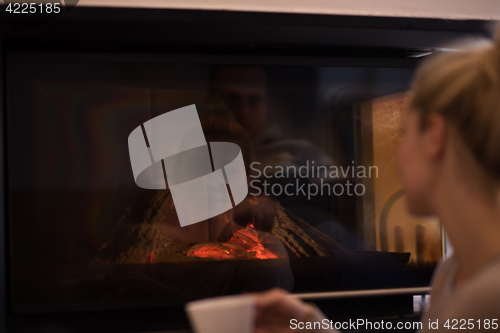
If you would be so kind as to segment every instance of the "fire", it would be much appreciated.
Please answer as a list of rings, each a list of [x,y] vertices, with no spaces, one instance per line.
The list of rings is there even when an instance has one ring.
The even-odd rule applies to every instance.
[[[194,256],[203,258],[226,259],[246,259],[250,258],[263,259],[276,259],[278,256],[265,248],[259,241],[257,232],[252,222],[245,228],[236,231],[232,237],[226,243],[205,244],[198,246],[187,253],[187,256]]]
[[[275,254],[265,248],[259,241],[256,229],[254,227],[253,223],[246,226],[246,228],[236,231],[232,238],[227,242],[242,246],[245,250],[251,253],[255,252],[255,257],[259,259],[274,259],[279,258]]]
[[[230,249],[222,245],[215,245],[210,244],[206,245],[203,245],[188,253],[187,256],[194,256],[202,258],[206,258],[227,259],[233,259],[234,257],[232,254]]]

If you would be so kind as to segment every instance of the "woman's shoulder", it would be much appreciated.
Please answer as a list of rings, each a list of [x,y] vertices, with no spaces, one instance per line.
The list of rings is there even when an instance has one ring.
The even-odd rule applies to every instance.
[[[432,317],[439,318],[443,320],[464,319],[500,319],[500,256],[481,269],[473,278],[472,278],[456,289],[447,294],[442,290],[446,289],[448,281],[453,281],[455,260],[451,257],[443,262],[437,275],[446,275],[446,278],[442,276],[435,276],[438,280],[440,290],[435,291],[440,292],[442,296],[439,303],[435,308],[435,312],[430,309],[433,313]],[[435,300],[432,295],[431,304]]]
[[[488,311],[485,309],[489,307],[495,310],[495,313],[500,315],[500,256],[498,256],[486,265],[472,278],[461,287],[456,290],[456,300],[461,303],[468,304],[470,309],[474,308],[479,311]]]

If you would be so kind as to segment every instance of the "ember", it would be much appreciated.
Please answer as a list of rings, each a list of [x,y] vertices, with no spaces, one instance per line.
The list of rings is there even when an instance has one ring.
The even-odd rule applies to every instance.
[[[194,256],[202,258],[228,259],[236,258],[234,257],[236,256],[232,254],[230,249],[222,245],[224,243],[218,244],[205,244],[198,247],[194,247],[188,252],[187,256]]]
[[[195,245],[188,251],[187,256],[194,256],[202,258],[227,259],[241,259],[245,258],[266,259],[274,259],[279,257],[265,248],[259,241],[258,236],[253,224],[249,224],[247,227],[239,230],[234,233],[233,237],[226,242],[222,243],[204,244]]]
[[[250,252],[255,252],[256,258],[263,259],[274,259],[278,256],[266,249],[264,247],[259,241],[256,229],[254,227],[253,223],[246,226],[246,228],[236,231],[234,236],[227,242],[242,246],[246,250]]]

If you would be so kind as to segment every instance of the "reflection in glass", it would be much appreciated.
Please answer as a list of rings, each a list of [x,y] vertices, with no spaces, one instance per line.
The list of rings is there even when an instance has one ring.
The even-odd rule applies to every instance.
[[[118,303],[158,300],[180,304],[189,299],[261,290],[277,286],[296,292],[423,285],[420,267],[434,264],[441,256],[441,236],[439,222],[417,220],[404,213],[404,197],[393,166],[393,151],[398,139],[398,119],[413,70],[405,68],[342,67],[166,64],[132,63],[125,72],[123,64],[107,64],[96,61],[84,64],[68,60],[63,63],[13,63],[9,65],[8,112],[8,131],[9,171],[9,215],[12,247],[13,301],[16,309],[25,310],[49,305],[57,309],[66,306],[114,306]],[[158,115],[191,104],[196,104],[206,142],[232,142],[241,149],[250,194],[234,209],[196,224],[181,227],[170,191],[141,189],[134,182],[126,139],[134,129]],[[183,165],[165,165],[192,174],[188,155]]]

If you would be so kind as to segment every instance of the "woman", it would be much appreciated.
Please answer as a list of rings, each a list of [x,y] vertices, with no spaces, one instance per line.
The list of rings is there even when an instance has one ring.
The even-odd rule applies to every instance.
[[[495,43],[488,42],[469,46],[457,52],[448,52],[431,58],[418,69],[413,85],[410,107],[402,117],[403,134],[396,158],[399,175],[408,198],[408,208],[411,213],[420,216],[437,215],[445,229],[454,248],[454,253],[438,266],[432,282],[431,306],[422,319],[424,332],[448,331],[444,324],[453,325],[458,319],[458,328],[465,322],[464,328],[476,332],[500,329],[497,325],[500,320],[500,29]],[[257,315],[255,332],[292,332],[289,320],[306,321],[320,321],[325,317],[317,308],[286,296],[283,291],[273,290],[256,296]],[[432,323],[439,319],[437,329],[428,328],[429,319]]]

